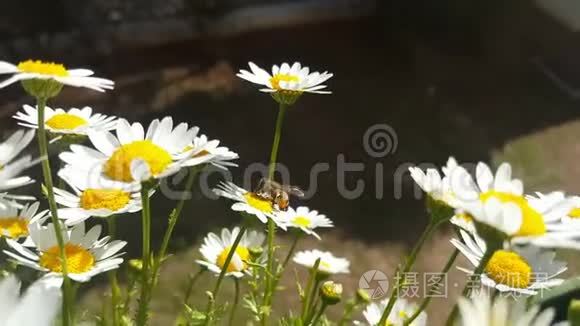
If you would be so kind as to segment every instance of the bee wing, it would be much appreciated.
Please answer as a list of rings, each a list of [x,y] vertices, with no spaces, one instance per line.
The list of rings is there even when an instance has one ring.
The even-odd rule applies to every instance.
[[[258,193],[259,192],[264,192],[268,191],[268,179],[264,178],[261,178],[257,186],[255,187],[254,192]]]
[[[304,191],[300,188],[296,186],[286,186],[287,189],[285,189],[286,192],[290,194],[298,197],[302,197],[305,195]]]

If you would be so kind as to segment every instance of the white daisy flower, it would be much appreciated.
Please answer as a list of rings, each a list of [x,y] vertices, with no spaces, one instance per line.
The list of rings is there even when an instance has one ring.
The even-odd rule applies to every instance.
[[[275,214],[275,219],[277,219],[279,224],[284,224],[287,226],[300,229],[307,234],[312,235],[320,240],[320,236],[313,230],[317,228],[324,228],[333,227],[333,222],[324,215],[315,210],[310,210],[308,207],[302,206],[295,210],[290,207],[285,211],[280,211]]]
[[[38,211],[40,204],[38,201],[29,205],[25,205],[20,209],[12,205],[0,205],[0,236],[17,240],[21,238],[26,237],[29,235],[28,227],[29,223],[41,220],[47,215],[48,211],[46,210],[39,212]]]
[[[237,76],[253,83],[266,86],[259,91],[270,93],[281,92],[299,93],[299,94],[304,92],[322,94],[330,94],[330,91],[321,91],[328,86],[322,84],[334,75],[326,71],[322,73],[316,72],[310,73],[309,67],[302,67],[300,63],[296,62],[291,66],[287,63],[283,63],[280,67],[276,65],[273,66],[271,74],[249,61],[250,71],[241,69]]]
[[[555,223],[550,225],[552,226],[561,222],[560,228],[570,230],[580,228],[580,196],[572,196],[568,197],[562,192],[554,192],[547,194],[537,192],[534,196],[527,196],[528,201],[536,205],[548,206],[557,204],[567,199],[566,203],[570,205],[569,211],[563,211],[563,213],[559,221],[555,215]]]
[[[34,164],[31,156],[24,156],[18,159],[15,159],[29,144],[33,140],[35,132],[32,130],[28,131],[18,130],[13,134],[4,142],[0,144],[0,192],[23,186],[34,182],[34,180],[27,176],[19,176],[21,172]]]
[[[111,132],[95,132],[89,131],[88,135],[90,140],[97,150],[82,145],[71,145],[71,152],[60,153],[60,158],[73,168],[101,177],[104,183],[114,182],[123,183],[130,186],[153,179],[161,179],[179,171],[184,161],[180,157],[184,148],[191,142],[196,132],[196,128],[189,129],[187,123],[182,123],[174,128],[172,117],[166,117],[160,121],[156,119],[150,124],[146,134],[141,123],[130,124],[124,119],[119,119],[116,130],[116,138]]]
[[[526,304],[525,300],[514,301],[502,296],[497,296],[494,301],[485,291],[479,291],[473,295],[471,299],[464,298],[460,298],[458,302],[460,317],[460,321],[457,325],[464,326],[551,326],[556,312],[552,309],[547,309],[541,312],[539,306],[534,306],[526,311]]]
[[[87,88],[103,92],[107,89],[113,89],[114,85],[113,81],[106,79],[94,77],[89,77],[94,74],[91,70],[85,69],[67,69],[64,65],[50,62],[44,62],[37,60],[27,60],[15,65],[4,61],[0,61],[0,74],[14,74],[9,78],[0,83],[0,89],[19,81],[28,80],[53,80],[61,84],[70,86]]]
[[[246,190],[238,186],[231,182],[220,182],[217,188],[213,190],[215,194],[236,201],[232,204],[231,209],[238,212],[244,212],[256,216],[262,223],[266,223],[270,217],[276,222],[277,226],[286,231],[286,225],[274,217],[277,211],[271,201],[260,197],[254,193]]]
[[[211,232],[205,237],[204,242],[200,249],[200,251],[203,256],[203,260],[196,260],[197,263],[206,267],[211,271],[217,274],[220,274],[232,247],[234,242],[240,231],[239,227],[235,227],[231,232],[227,228],[222,229],[221,237]],[[265,239],[265,234],[255,231],[248,231],[243,235],[227,268],[225,276],[233,276],[239,278],[249,273],[249,267],[247,263],[251,260],[250,249],[257,247],[261,247]]]
[[[566,263],[555,260],[555,251],[546,251],[534,246],[526,246],[510,250],[497,250],[490,259],[481,276],[481,284],[488,287],[494,288],[501,292],[519,293],[526,295],[534,295],[543,289],[547,289],[561,284],[565,280],[555,278],[567,270]],[[452,238],[451,243],[467,258],[474,267],[478,266],[486,251],[486,243],[476,235],[471,235],[461,230],[462,241]],[[457,268],[471,275],[473,270]]]
[[[77,171],[69,166],[59,171],[59,177],[66,181],[75,193],[71,193],[65,190],[54,188],[55,198],[56,202],[65,207],[58,210],[58,214],[59,218],[63,219],[67,225],[74,225],[82,222],[90,217],[107,217],[120,214],[137,212],[142,209],[142,205],[138,186],[131,191],[112,182],[108,187],[102,187],[95,188],[91,186],[91,182],[82,171]]]
[[[457,218],[464,218],[465,220],[472,218],[479,222],[492,227],[502,232],[508,236],[512,236],[518,233],[522,227],[523,221],[523,212],[517,204],[512,202],[503,202],[496,198],[493,197],[485,201],[472,202],[464,207],[465,213],[463,210],[459,210],[455,213]],[[466,231],[473,231],[473,229],[469,230]]]
[[[418,186],[433,199],[441,201],[453,208],[456,208],[459,200],[464,188],[462,184],[466,182],[469,183],[471,179],[470,175],[463,167],[459,166],[454,158],[450,157],[445,167],[442,167],[443,175],[441,175],[437,169],[432,168],[428,168],[425,172],[418,167],[409,167],[409,170],[413,179]]]
[[[13,275],[9,275],[0,281],[0,312],[3,326],[19,326],[24,325],[47,326],[53,325],[59,312],[61,304],[61,291],[62,279],[54,278],[43,278],[36,281],[28,287],[21,297],[21,282]]]
[[[117,118],[113,116],[108,116],[97,113],[93,113],[92,107],[85,107],[81,109],[76,108],[72,108],[67,111],[60,108],[54,109],[47,106],[45,109],[45,120],[44,122],[46,130],[55,134],[63,134],[86,135],[89,130],[96,131],[108,131],[116,128]],[[38,115],[37,108],[29,105],[23,105],[23,110],[16,113],[12,118],[19,120],[18,124],[25,127],[34,129],[38,129]]]
[[[227,169],[227,167],[237,167],[237,164],[232,162],[231,161],[239,158],[238,154],[223,146],[219,146],[220,142],[219,140],[208,140],[207,135],[195,136],[192,143],[185,147],[182,156],[185,160],[183,164],[185,166],[196,166],[202,164],[211,164],[222,169]]]
[[[102,228],[98,224],[85,233],[84,223],[80,223],[69,229],[63,228],[62,232],[64,240],[68,275],[71,279],[80,282],[87,282],[94,276],[107,271],[118,268],[123,261],[119,252],[126,244],[126,241],[115,240],[109,242],[110,237],[99,238]],[[49,223],[45,227],[38,223],[33,223],[29,225],[30,240],[35,250],[34,252],[23,245],[11,239],[7,239],[7,244],[16,252],[4,250],[4,253],[14,259],[17,263],[46,273],[50,276],[62,276],[62,265],[60,261],[60,251],[54,231],[53,225]]]
[[[350,263],[347,259],[343,258],[336,257],[330,252],[323,252],[319,250],[316,249],[312,250],[301,251],[295,254],[293,261],[298,264],[309,268],[313,268],[317,260],[320,258],[320,261],[318,269],[319,272],[330,274],[346,273],[346,274],[350,273],[349,269]]]
[[[475,198],[474,200],[462,201],[459,206],[464,211],[468,213],[477,220],[493,217],[495,223],[503,224],[510,227],[519,226],[514,232],[513,229],[503,231],[510,236],[510,242],[517,244],[531,244],[542,247],[553,248],[566,248],[580,250],[580,229],[570,229],[562,224],[562,218],[573,208],[573,202],[561,196],[552,194],[548,196],[532,197],[525,197],[523,193],[523,185],[521,180],[511,178],[511,166],[506,163],[501,164],[494,176],[488,166],[479,162],[476,173],[477,183],[465,183],[464,194],[463,198]],[[500,202],[502,207],[502,214],[498,214],[497,204],[493,204],[494,209],[487,213],[482,209],[492,200]],[[493,226],[500,226],[487,223]]]
[[[418,308],[418,305],[411,303],[404,299],[397,299],[386,321],[386,325],[391,326],[401,326],[406,325],[405,321],[413,315]],[[374,326],[378,324],[388,303],[388,298],[378,303],[370,303],[363,312],[363,316],[364,316],[368,325]],[[427,326],[427,315],[423,310],[419,315],[409,326]]]

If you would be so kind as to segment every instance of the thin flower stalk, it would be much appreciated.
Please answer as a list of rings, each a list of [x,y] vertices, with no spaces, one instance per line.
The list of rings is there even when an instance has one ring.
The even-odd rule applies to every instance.
[[[59,248],[59,253],[61,262],[63,279],[63,296],[62,321],[64,326],[70,325],[72,321],[71,311],[73,302],[71,287],[71,282],[68,276],[67,259],[65,251],[65,244],[62,234],[61,225],[58,216],[58,207],[54,198],[54,188],[48,153],[48,144],[46,132],[44,123],[40,123],[38,127],[38,140],[40,156],[42,157],[41,164],[43,173],[45,194],[48,202],[51,215],[52,223]],[[37,98],[38,116],[38,121],[44,121],[44,114],[47,99]]]
[[[388,317],[392,310],[399,295],[400,288],[404,280],[405,275],[410,271],[414,264],[417,258],[418,254],[427,240],[437,228],[439,224],[435,222],[430,222],[424,231],[421,235],[418,241],[407,259],[405,264],[402,270],[398,273],[400,276],[397,283],[392,292],[387,305],[381,317],[379,324],[381,325],[385,324]]]
[[[268,221],[267,248],[268,251],[267,256],[267,262],[265,274],[265,282],[266,282],[263,300],[263,305],[267,307],[271,304],[271,298],[274,290],[275,282],[273,275],[274,275],[274,242],[276,230],[276,222],[270,218]],[[287,109],[287,105],[280,103],[278,113],[270,159],[269,163],[268,178],[273,181],[276,168],[278,153],[281,139],[282,129],[285,113]],[[262,316],[262,324],[267,325],[267,316]]]
[[[148,317],[148,312],[149,294],[151,290],[150,273],[149,267],[151,258],[150,255],[151,220],[150,207],[150,201],[149,190],[146,184],[142,184],[141,190],[142,210],[142,259],[141,282],[141,292],[139,302],[139,306],[137,314],[137,325],[141,326],[146,325]]]
[[[243,237],[246,231],[247,227],[244,223],[240,229],[240,230],[231,247],[225,260],[213,290],[209,298],[205,316],[205,321],[204,325],[209,325],[212,321],[213,313],[213,309],[222,283],[228,268],[239,244]]]

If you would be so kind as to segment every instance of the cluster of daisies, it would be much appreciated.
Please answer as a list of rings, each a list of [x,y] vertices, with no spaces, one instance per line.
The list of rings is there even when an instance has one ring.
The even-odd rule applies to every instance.
[[[139,194],[142,182],[153,179],[159,179],[178,172],[181,168],[204,164],[214,164],[221,167],[233,165],[232,160],[237,158],[237,154],[220,145],[218,140],[208,140],[207,136],[199,134],[199,129],[182,123],[175,126],[171,117],[153,121],[146,130],[139,122],[131,124],[125,120],[92,113],[91,108],[63,110],[47,108],[44,125],[56,137],[73,134],[86,137],[92,146],[76,144],[70,146],[70,150],[59,154],[64,166],[57,174],[69,186],[65,189],[54,188],[55,200],[59,205],[58,216],[65,225],[63,229],[69,277],[80,282],[88,281],[92,276],[118,267],[123,262],[120,252],[127,242],[118,240],[111,241],[108,236],[101,238],[101,228],[98,224],[86,232],[84,221],[92,217],[105,218],[121,214],[138,212],[142,208]],[[14,250],[4,252],[23,265],[51,274],[60,274],[62,270],[59,257],[59,250],[52,226],[47,221],[48,211],[39,211],[39,202],[19,206],[13,199],[19,198],[4,191],[0,207],[0,228],[9,246]],[[36,117],[36,107],[24,106],[23,111],[14,116],[32,130],[26,132],[19,130],[1,144],[2,164],[0,189],[5,191],[34,182],[29,178],[18,174],[35,162],[28,156],[17,159],[18,154],[29,144],[39,123]]]
[[[5,238],[8,248],[3,252],[18,264],[37,270],[43,275],[20,297],[20,283],[11,275],[0,282],[1,306],[7,325],[49,325],[56,316],[64,270],[73,281],[87,282],[95,275],[118,268],[123,262],[124,241],[101,235],[102,229],[99,223],[87,230],[84,221],[143,211],[144,199],[156,196],[155,186],[160,180],[187,168],[211,165],[224,169],[236,166],[237,154],[201,133],[199,128],[185,123],[175,123],[171,117],[153,120],[148,126],[94,112],[90,107],[65,109],[25,105],[14,117],[20,126],[29,129],[17,131],[0,144],[0,236]],[[509,164],[502,164],[494,174],[485,164],[479,163],[474,176],[451,158],[442,170],[410,168],[411,176],[428,195],[432,211],[442,212],[436,206],[450,208],[455,214],[446,218],[459,230],[459,238],[450,241],[474,267],[460,269],[471,275],[483,264],[481,284],[499,291],[531,296],[562,283],[560,276],[566,269],[566,264],[555,259],[554,248],[580,249],[580,197],[570,197],[560,192],[525,196],[522,181],[512,178]],[[238,227],[208,234],[204,239],[197,262],[205,271],[235,279],[253,279],[273,257],[265,249],[264,223],[292,233],[297,237],[310,236],[320,239],[319,229],[333,227],[332,221],[317,211],[304,206],[286,207],[256,191],[246,190],[231,182],[222,182],[214,190],[215,194],[233,201],[231,209],[256,222],[252,230]],[[113,81],[92,76],[93,72],[86,69],[66,69],[63,65],[29,60],[16,65],[0,61],[0,74],[11,74],[0,86],[21,82],[27,92],[51,99],[65,85],[103,91],[114,88]],[[38,128],[48,132],[51,142],[64,141],[68,148],[58,156],[61,169],[56,173],[64,186],[53,190],[59,220],[54,224],[54,216],[32,197],[13,194],[13,190],[35,182],[22,173],[47,157],[36,159],[20,153],[30,144]],[[305,93],[329,94],[324,84],[333,74],[314,72],[298,63],[273,66],[271,73],[249,62],[249,70],[240,70],[239,77],[262,86],[280,105],[291,105]],[[554,316],[553,311],[515,304],[503,298],[476,295],[471,299],[459,299],[460,325],[550,325]],[[427,314],[415,304],[396,297],[394,302],[369,303],[362,314],[369,324],[427,326]],[[346,259],[315,249],[293,253],[292,247],[287,258],[319,274],[316,280],[349,272],[350,262]],[[340,297],[342,286],[329,282],[320,285],[321,296]],[[26,314],[23,307],[32,304],[43,308],[39,314]],[[66,267],[62,264],[61,254],[66,255]]]
[[[530,297],[543,294],[544,290],[560,285],[565,281],[560,277],[567,269],[566,263],[556,259],[556,249],[580,250],[580,198],[576,196],[568,196],[562,192],[525,194],[522,181],[512,177],[512,167],[507,163],[500,164],[495,173],[484,163],[477,163],[473,176],[453,158],[449,158],[441,173],[436,169],[431,168],[424,171],[416,167],[410,168],[411,175],[419,187],[423,189],[432,200],[432,205],[440,205],[450,207],[455,213],[448,221],[459,229],[459,237],[450,241],[471,263],[472,268],[457,267],[471,276],[480,267],[479,282],[485,287],[512,297]],[[539,315],[534,325],[550,325],[554,316],[552,312]],[[475,303],[468,303],[464,300],[459,306],[462,312],[482,311]],[[479,298],[477,303],[484,307],[483,311],[491,309],[489,303],[482,303],[485,299]],[[528,313],[530,323],[536,315]]]

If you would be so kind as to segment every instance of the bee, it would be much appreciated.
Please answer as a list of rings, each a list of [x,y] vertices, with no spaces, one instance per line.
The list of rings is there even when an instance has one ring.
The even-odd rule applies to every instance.
[[[287,185],[283,185],[269,179],[262,178],[259,183],[254,192],[255,195],[263,199],[271,202],[274,207],[279,210],[285,211],[289,206],[290,199],[290,195],[298,197],[303,197],[304,193],[299,187]]]

